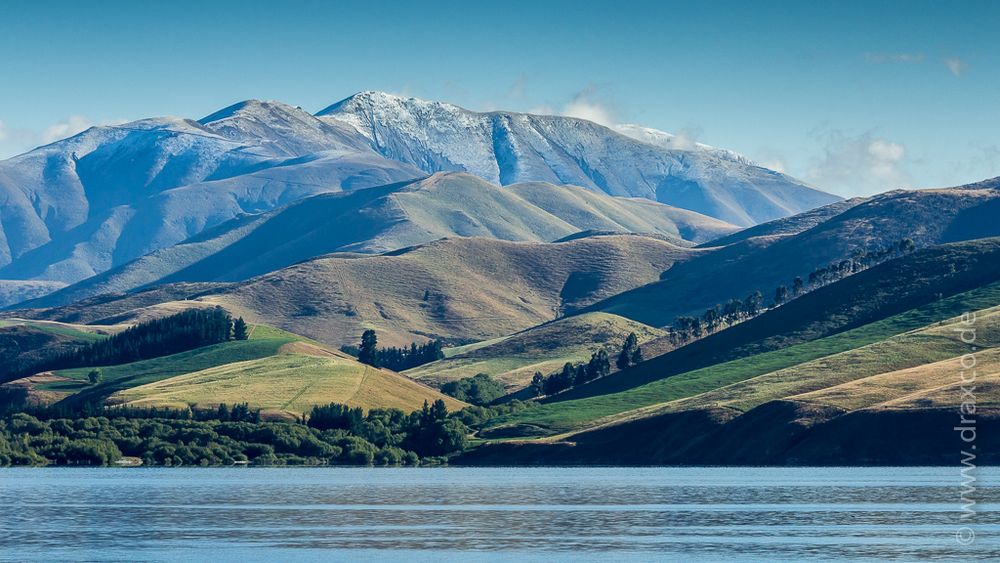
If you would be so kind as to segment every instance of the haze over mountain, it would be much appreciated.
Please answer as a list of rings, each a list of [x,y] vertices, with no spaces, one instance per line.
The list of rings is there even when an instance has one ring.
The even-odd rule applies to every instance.
[[[518,184],[500,188],[466,173],[439,173],[425,179],[350,192],[313,196],[267,213],[233,219],[180,244],[157,251],[27,304],[33,307],[60,305],[100,293],[125,291],[149,284],[183,281],[237,281],[276,270],[299,261],[334,252],[378,253],[424,243],[445,237],[476,236],[515,241],[549,242],[585,231],[651,234],[662,236],[684,246],[687,240],[698,242],[733,232],[737,227],[699,214],[642,199],[615,198],[574,186],[558,186],[542,183]]]

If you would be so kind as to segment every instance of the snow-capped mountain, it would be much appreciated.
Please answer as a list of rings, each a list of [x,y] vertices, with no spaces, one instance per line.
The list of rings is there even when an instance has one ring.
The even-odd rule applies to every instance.
[[[529,181],[543,181],[560,184],[574,184],[619,196],[641,197],[696,211],[734,224],[747,226],[792,214],[840,199],[815,189],[789,176],[758,166],[732,152],[701,146],[685,146],[674,136],[655,130],[628,125],[623,134],[592,122],[574,118],[506,112],[477,113],[450,104],[402,97],[378,92],[362,92],[330,106],[317,114],[325,123],[348,123],[366,137],[373,148],[390,159],[406,162],[428,172],[463,170],[500,185]]]
[[[838,199],[783,175],[754,165],[734,153],[704,146],[682,147],[681,140],[663,132],[637,127],[618,132],[585,120],[504,112],[478,113],[447,104],[366,91],[331,106],[316,115],[279,102],[246,101],[227,107],[198,121],[172,117],[146,119],[121,125],[97,127],[0,163],[0,294],[4,293],[3,280],[29,280],[74,283],[152,252],[190,239],[212,227],[244,214],[264,212],[315,194],[378,186],[420,178],[438,171],[465,171],[497,185],[536,181],[575,185],[612,195],[648,198],[744,226],[794,213]],[[22,296],[26,290],[22,283],[15,293]]]
[[[422,176],[420,169],[387,159],[370,149],[351,128],[323,122],[304,111],[279,103],[243,102],[198,121],[174,118],[148,119],[117,126],[98,127],[0,163],[0,279],[43,279],[74,282],[159,248],[172,245],[240,214],[264,211],[318,193],[375,186]]]

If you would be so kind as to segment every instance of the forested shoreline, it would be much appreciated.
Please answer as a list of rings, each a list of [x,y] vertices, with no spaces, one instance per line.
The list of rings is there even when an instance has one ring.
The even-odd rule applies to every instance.
[[[521,402],[494,408],[472,407],[451,413],[441,400],[408,414],[398,409],[374,409],[367,411],[338,404],[317,407],[294,422],[264,421],[244,403],[205,411],[169,409],[133,409],[110,407],[73,414],[60,409],[31,408],[11,410],[0,418],[0,466],[83,465],[112,465],[128,458],[151,466],[294,465],[416,466],[446,464],[448,457],[466,449],[471,428],[491,417],[523,408]]]

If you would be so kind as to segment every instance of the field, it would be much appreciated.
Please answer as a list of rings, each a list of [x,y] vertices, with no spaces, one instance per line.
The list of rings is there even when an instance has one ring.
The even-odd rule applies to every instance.
[[[248,402],[252,408],[261,408],[265,413],[296,415],[306,412],[314,405],[334,402],[365,408],[397,408],[409,412],[420,408],[425,400],[444,399],[450,409],[462,408],[463,404],[408,379],[332,355],[310,355],[298,353],[281,353],[274,356],[254,360],[231,363],[131,388],[117,393],[111,397],[111,402],[140,407],[147,406],[182,408],[191,405],[214,406],[221,402],[227,404]]]
[[[868,407],[917,392],[955,383],[960,375],[959,357],[970,351],[970,347],[961,341],[962,320],[956,318],[944,323],[937,323],[922,329],[901,334],[878,342],[769,373],[652,409],[644,409],[644,415],[699,409],[724,408],[743,413],[768,402],[781,399],[800,400],[852,410]],[[981,355],[985,366],[998,355],[992,348],[1000,345],[1000,307],[976,312],[975,330],[978,350],[989,350]]]
[[[93,367],[62,370],[21,380],[20,384],[28,385],[36,397],[61,398],[65,405],[104,400],[113,404],[182,408],[191,405],[213,407],[221,403],[247,403],[266,412],[286,417],[308,411],[313,405],[339,402],[365,408],[399,408],[407,412],[420,408],[425,400],[443,399],[451,409],[461,408],[464,404],[401,375],[364,366],[345,354],[329,350],[306,338],[269,326],[253,325],[248,340],[227,342],[167,356],[120,365],[100,367],[104,381],[97,385],[90,385],[86,379]]]
[[[68,400],[74,402],[97,400],[108,396],[117,391],[217,366],[267,357],[276,354],[282,346],[293,341],[291,337],[269,336],[240,341],[231,341],[167,356],[120,365],[101,367],[104,382],[93,387],[87,384],[87,374],[94,368],[88,367],[55,371],[54,375],[65,379],[40,386],[41,390],[73,394]]]

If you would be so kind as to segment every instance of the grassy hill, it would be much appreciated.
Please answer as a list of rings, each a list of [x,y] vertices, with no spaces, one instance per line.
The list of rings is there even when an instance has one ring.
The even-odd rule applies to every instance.
[[[692,212],[645,200],[618,198],[572,186],[560,186],[544,183],[518,184],[500,188],[466,173],[439,173],[424,179],[344,193],[332,193],[311,197],[260,215],[241,216],[175,246],[165,248],[21,306],[46,307],[61,305],[97,294],[126,291],[147,285],[199,281],[239,281],[285,267],[300,261],[335,252],[380,253],[420,244],[444,237],[484,237],[514,241],[549,242],[583,230],[647,233],[700,242],[733,232],[736,226]]]
[[[518,243],[479,238],[447,239],[383,255],[363,258],[332,256],[307,261],[245,282],[203,299],[221,305],[256,322],[286,328],[330,344],[355,344],[365,328],[375,329],[382,344],[403,345],[432,336],[471,342],[508,335],[552,320],[605,297],[656,279],[660,272],[700,251],[677,246],[665,241],[632,235],[590,237],[558,244]]]
[[[546,374],[559,370],[565,362],[577,363],[587,361],[592,353],[600,348],[605,348],[612,354],[617,353],[629,332],[635,332],[641,343],[663,335],[663,331],[620,317],[603,313],[589,313],[560,319],[505,337],[447,350],[447,358],[423,365],[405,372],[410,377],[436,385],[485,372],[515,389],[528,384],[536,371]]]
[[[393,373],[373,368],[334,354],[326,353],[317,347],[299,346],[265,358],[227,364],[123,390],[113,395],[111,401],[139,407],[148,406],[182,408],[192,403],[204,405],[247,402],[267,413],[296,415],[308,411],[312,406],[334,402],[364,408],[396,408],[409,412],[420,408],[424,401],[444,400],[450,409],[460,408],[464,405],[423,385]]]
[[[522,425],[534,432],[559,433],[592,425],[598,420],[615,418],[626,412],[692,397],[757,377],[860,348],[972,311],[985,309],[1000,304],[1000,283],[996,282],[935,301],[859,327],[795,344],[779,345],[772,349],[750,346],[746,349],[757,353],[726,361],[696,353],[713,350],[713,341],[725,351],[733,337],[724,334],[741,327],[752,332],[754,323],[767,324],[783,307],[756,319],[634,367],[557,396],[554,402],[495,421],[495,426]],[[902,358],[914,362],[907,367],[945,359],[955,354],[952,347],[938,351],[930,345],[909,347]],[[848,363],[840,368],[845,373],[866,373],[860,368]],[[836,284],[851,288],[852,277]],[[793,370],[788,377],[796,379],[800,376]],[[877,304],[879,295],[869,295]]]
[[[70,351],[79,346],[101,339],[117,331],[121,327],[96,327],[47,321],[29,320],[14,318],[0,319],[0,382],[7,381],[31,365],[48,357]]]
[[[868,324],[890,316],[926,306],[933,314],[913,319],[904,331],[962,312],[951,313],[942,298],[986,287],[1000,281],[1000,237],[932,247],[885,263],[804,295],[749,321],[740,324],[643,363],[612,378],[606,378],[561,395],[565,399],[620,391],[671,375],[761,353],[784,348]],[[981,292],[987,296],[982,306],[991,306],[992,290],[985,289]]]
[[[100,401],[116,404],[181,408],[193,404],[209,408],[221,403],[248,403],[270,415],[285,416],[300,414],[314,405],[338,402],[369,409],[394,407],[409,411],[420,407],[424,400],[444,399],[450,408],[460,408],[463,404],[432,389],[398,374],[365,366],[344,354],[329,350],[303,337],[270,327],[257,324],[248,340],[226,342],[171,355],[121,365],[100,367],[104,380],[95,386],[87,383],[87,375],[94,367],[62,370],[29,378],[19,383],[29,386],[34,394],[69,405]]]
[[[162,303],[191,301],[193,305],[198,304],[192,300],[202,294],[224,287],[224,284],[201,283],[178,283],[159,286],[126,293],[109,293],[87,298],[70,304],[57,307],[37,309],[22,309],[5,313],[11,316],[20,315],[33,319],[90,325],[106,325],[115,324],[125,321],[133,321],[144,316],[143,311],[155,311]]]
[[[654,326],[668,325],[679,315],[699,314],[708,308],[734,298],[741,298],[758,289],[770,298],[778,284],[790,285],[795,275],[805,278],[815,269],[849,258],[855,251],[880,249],[895,241],[908,237],[920,248],[936,244],[988,237],[1000,236],[1000,197],[999,180],[994,182],[963,188],[890,192],[869,198],[800,232],[795,230],[813,222],[820,210],[774,224],[758,227],[764,234],[747,238],[735,234],[732,244],[707,253],[667,271],[659,281],[612,297],[588,308],[620,315]],[[789,235],[785,231],[788,224],[796,225]],[[826,209],[838,209],[843,203]]]
[[[976,311],[983,302],[1000,300],[1000,289],[995,288],[952,300],[947,307],[965,314],[857,346],[889,328],[885,321],[797,347],[791,354],[777,355],[773,352],[674,376],[626,393],[573,401],[574,411],[566,411],[567,403],[554,403],[495,421],[498,427],[482,434],[500,436],[568,433],[546,441],[493,442],[465,456],[464,463],[523,463],[730,464],[939,464],[959,446],[953,430],[958,418],[957,407],[962,400],[962,355],[976,353],[975,395],[977,427],[996,431],[1000,424],[1000,305]],[[916,311],[887,320],[898,328],[928,317],[928,311]],[[975,347],[963,341],[959,330],[972,327],[976,330]],[[833,351],[810,360],[803,347]],[[624,410],[630,400],[633,407],[656,396],[661,402]],[[990,435],[987,447],[996,448],[1000,440]],[[981,451],[993,463],[997,455]]]
[[[867,198],[853,198],[832,203],[794,215],[763,223],[702,243],[701,247],[714,247],[725,246],[757,237],[769,237],[795,235],[811,229],[824,222],[865,201]]]

